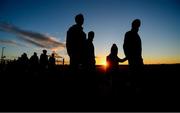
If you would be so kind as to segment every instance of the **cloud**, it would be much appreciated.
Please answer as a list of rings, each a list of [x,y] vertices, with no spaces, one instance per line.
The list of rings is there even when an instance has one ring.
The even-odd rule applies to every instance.
[[[1,21],[0,26],[0,30],[3,31],[11,33],[17,35],[18,37],[26,42],[30,43],[39,47],[50,49],[64,48],[65,47],[65,43],[59,41],[54,37],[43,34],[36,32],[24,30],[17,27],[11,24],[3,23]]]
[[[5,44],[15,46],[20,46],[25,47],[27,46],[22,44],[15,42],[17,41],[9,40],[4,40],[0,39],[0,44]]]
[[[54,57],[57,58],[65,58],[63,57],[57,53],[58,52],[53,51]],[[51,56],[50,54],[49,57]]]

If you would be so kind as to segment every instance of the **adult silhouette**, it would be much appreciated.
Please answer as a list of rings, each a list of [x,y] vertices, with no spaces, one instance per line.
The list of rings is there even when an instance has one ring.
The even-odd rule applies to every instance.
[[[51,71],[53,71],[54,70],[56,65],[55,62],[56,62],[54,53],[52,53],[49,59],[49,66],[48,66]]]
[[[30,58],[30,63],[31,71],[37,71],[39,66],[39,59],[36,52],[34,52],[34,53]]]
[[[94,47],[93,43],[94,35],[95,35],[93,31],[89,31],[91,32],[88,32],[87,47],[87,66],[88,70],[93,71],[95,70],[95,62],[96,64],[95,58]]]
[[[48,61],[47,50],[43,50],[42,52],[43,52],[40,56],[40,61],[41,69],[43,70],[47,69],[48,65]]]
[[[142,52],[142,46],[140,37],[138,33],[140,25],[141,25],[141,21],[139,19],[135,19],[132,23],[132,29],[130,31],[126,32],[125,36],[124,41],[123,47],[125,55],[126,56],[128,60],[129,66],[131,72],[138,72],[142,70],[144,63],[143,65]]]
[[[126,32],[124,40],[124,44],[123,46],[124,52],[128,60],[130,73],[130,81],[132,86],[135,87],[136,93],[139,93],[141,88],[140,87],[142,86],[143,78],[142,74],[143,70],[143,66],[144,66],[143,62],[142,53],[142,46],[140,37],[138,33],[140,25],[141,25],[141,21],[139,19],[135,19],[132,23],[132,29],[130,31]]]
[[[83,30],[83,27],[82,26],[84,22],[84,18],[82,14],[79,14],[75,16],[75,20],[76,24],[70,27],[68,31],[67,30],[66,44],[67,52],[70,58],[70,67],[73,69],[77,69],[79,65],[80,64],[84,65],[85,64],[85,60],[86,56],[85,58],[86,39],[86,35]]]
[[[127,60],[126,58],[121,59],[117,56],[118,54],[118,48],[116,44],[113,44],[111,48],[111,50],[110,54],[106,57],[106,61],[108,65],[107,70],[107,72],[117,72],[119,69],[119,62],[123,62]]]
[[[29,65],[29,60],[26,53],[23,53],[19,59],[18,60],[20,68],[22,71],[28,71]]]

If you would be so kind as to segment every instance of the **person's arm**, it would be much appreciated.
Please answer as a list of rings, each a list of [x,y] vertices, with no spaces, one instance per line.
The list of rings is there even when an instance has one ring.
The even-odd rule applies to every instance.
[[[118,58],[119,62],[125,62],[127,59],[127,57],[126,57],[122,59]]]
[[[123,49],[124,51],[125,56],[127,57],[129,52],[128,53],[129,49],[129,33],[127,32],[124,37]]]
[[[127,57],[126,57],[122,59],[122,63],[123,62],[127,61]]]

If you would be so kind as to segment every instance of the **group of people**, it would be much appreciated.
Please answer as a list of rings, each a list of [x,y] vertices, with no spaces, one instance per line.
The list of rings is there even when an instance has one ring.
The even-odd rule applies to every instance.
[[[26,53],[24,53],[21,55],[22,56],[18,58],[18,64],[23,67],[21,68],[25,70],[31,68],[29,69],[33,71],[37,71],[39,70],[39,66],[41,71],[48,69],[52,69],[55,68],[55,56],[53,52],[52,54],[48,59],[47,50],[43,50],[42,52],[43,52],[40,56],[40,58],[38,57],[36,52],[34,52],[34,53],[30,58],[30,59],[28,58]]]
[[[68,31],[67,32],[66,42],[67,52],[70,58],[70,65],[71,69],[75,69],[75,70],[80,66],[84,67],[88,69],[95,69],[95,58],[93,40],[94,36],[94,32],[92,31],[91,30],[88,34],[88,39],[86,39],[86,34],[83,30],[83,28],[82,26],[84,22],[84,18],[82,14],[79,14],[75,16],[75,20],[76,24],[70,27]],[[125,55],[125,58],[121,59],[118,56],[118,48],[116,44],[114,44],[112,45],[110,54],[106,57],[106,60],[109,66],[108,66],[110,70],[114,70],[118,69],[118,63],[121,62],[128,60],[130,72],[137,72],[142,70],[144,63],[143,65],[142,52],[142,46],[140,37],[138,33],[141,22],[139,19],[135,19],[132,23],[132,27],[130,31],[126,32],[125,36],[124,41],[123,47]]]
[[[68,31],[67,30],[67,35],[66,44],[67,52],[70,58],[70,66],[72,70],[77,70],[80,64],[84,69],[90,70],[94,70],[95,68],[95,59],[94,48],[93,41],[94,35],[95,35],[93,31],[90,31],[88,34],[88,39],[86,39],[86,35],[84,31],[82,26],[84,22],[84,18],[82,14],[78,14],[80,15],[76,15],[75,20],[76,24],[70,27]]]

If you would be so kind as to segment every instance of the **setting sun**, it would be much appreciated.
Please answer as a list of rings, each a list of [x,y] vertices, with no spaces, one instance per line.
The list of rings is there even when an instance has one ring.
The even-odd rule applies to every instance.
[[[126,33],[131,29],[131,23],[134,19],[138,18],[143,22],[138,32],[142,42],[142,55],[144,64],[175,64],[180,62],[179,41],[180,43],[179,32],[180,27],[178,24],[180,16],[178,11],[180,10],[179,5],[176,0],[169,0],[165,2],[161,0],[157,2],[153,1],[146,2],[141,0],[137,1],[126,0],[122,2],[121,0],[103,1],[103,8],[102,6],[102,1],[90,0],[86,1],[82,0],[78,0],[78,2],[71,2],[64,0],[53,0],[55,1],[47,0],[44,2],[39,1],[33,2],[36,0],[28,0],[28,2],[24,0],[21,1],[21,4],[16,0],[10,2],[4,0],[3,4],[1,3],[3,10],[0,10],[1,17],[0,20],[0,53],[4,52],[4,56],[6,56],[5,60],[13,60],[18,58],[22,53],[26,52],[29,59],[34,52],[36,52],[39,58],[41,54],[43,49],[46,49],[48,54],[51,54],[53,50],[65,59],[65,64],[69,64],[69,57],[65,46],[66,41],[66,37],[68,29],[76,23],[74,20],[76,14],[82,13],[84,17],[83,31],[87,36],[88,39],[88,31],[92,30],[95,34],[93,42],[94,46],[94,52],[96,56],[96,65],[103,65],[107,67],[106,60],[106,56],[110,54],[110,49],[113,43],[117,44],[118,50],[118,58],[124,58],[125,55],[123,49],[124,38]],[[119,65],[128,65],[128,61],[124,62],[120,62]],[[136,7],[140,4],[145,7]],[[42,8],[38,6],[46,6],[46,8]],[[11,10],[17,8],[23,10]],[[110,16],[105,14],[111,14]],[[154,14],[152,15],[146,15],[148,14]],[[34,7],[34,2],[36,4]]]
[[[100,57],[96,58],[96,65],[102,65],[106,67],[107,66],[106,59],[105,57]]]
[[[106,62],[104,62],[103,66],[107,67],[108,65],[108,63]]]

